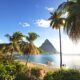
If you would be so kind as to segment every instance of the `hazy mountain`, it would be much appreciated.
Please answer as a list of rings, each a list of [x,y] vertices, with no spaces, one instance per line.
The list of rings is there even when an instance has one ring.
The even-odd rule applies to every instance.
[[[46,52],[49,53],[57,53],[57,50],[55,48],[47,38],[41,46],[40,45],[40,49],[41,49]]]

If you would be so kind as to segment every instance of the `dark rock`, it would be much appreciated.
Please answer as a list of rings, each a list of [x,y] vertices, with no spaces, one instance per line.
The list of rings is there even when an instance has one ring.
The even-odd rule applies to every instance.
[[[50,53],[54,54],[52,53],[57,53],[57,50],[55,48],[47,38],[42,45],[41,44],[40,49],[44,50],[46,52],[52,54]]]

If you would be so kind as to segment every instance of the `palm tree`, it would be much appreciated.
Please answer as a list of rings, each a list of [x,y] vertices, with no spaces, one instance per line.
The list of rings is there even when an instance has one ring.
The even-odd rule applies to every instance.
[[[32,43],[40,36],[38,35],[37,34],[33,32],[29,32],[28,35],[27,37],[26,35],[26,40],[27,38],[28,42]]]
[[[40,36],[38,35],[37,34],[33,32],[29,32],[28,35],[27,37],[26,35],[26,38],[28,42],[27,48],[26,52],[30,54],[39,54],[39,50],[37,48],[34,44],[33,42]]]
[[[6,49],[9,51],[11,52],[11,57],[13,52],[14,51],[21,52],[19,44],[22,40],[24,36],[23,35],[21,32],[14,32],[13,35],[6,34],[5,36],[9,39],[10,43],[9,47],[8,45]],[[8,48],[9,49],[7,49],[7,48]]]
[[[27,62],[29,61],[29,56],[31,55],[35,55],[40,53],[38,49],[34,44],[33,42],[40,36],[38,35],[37,34],[33,32],[29,32],[28,35],[27,37],[26,35],[26,39],[28,42],[24,52],[25,55],[27,55],[27,60],[26,64],[27,66]]]
[[[24,54],[27,47],[28,42],[22,41],[21,40],[20,46],[21,52]]]
[[[53,13],[51,13],[51,17],[48,19],[52,22],[50,22],[50,26],[54,29],[55,27],[55,29],[59,29],[59,35],[60,47],[60,68],[62,68],[62,52],[61,39],[61,29],[60,31],[61,26],[64,26],[64,22],[65,18],[61,18],[61,13],[59,13],[56,11]]]
[[[61,43],[61,37],[60,26],[63,25],[64,24],[64,31],[67,33],[72,40],[77,41],[80,39],[80,0],[69,0],[71,1],[67,0],[67,2],[63,2],[63,3],[59,5],[58,9],[53,13],[55,14],[51,14],[52,16],[48,19],[51,20],[50,27],[51,25],[53,29],[54,28],[59,29],[59,34],[60,38],[59,36],[60,40],[60,60],[61,58],[60,63],[60,68],[62,65],[62,58]],[[66,11],[68,14],[65,19],[63,18],[61,18],[64,13],[65,15]],[[63,22],[63,20],[65,20],[65,24]],[[57,16],[56,14],[57,12]]]
[[[73,41],[78,41],[80,38],[80,0],[73,0],[69,1],[67,0],[67,2],[62,2],[64,3],[60,4],[57,10],[59,12],[63,14],[67,12],[68,12],[68,14],[66,18],[65,27],[64,25],[64,30]]]

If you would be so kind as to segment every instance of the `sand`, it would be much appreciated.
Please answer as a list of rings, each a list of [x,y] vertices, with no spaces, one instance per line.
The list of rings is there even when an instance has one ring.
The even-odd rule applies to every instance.
[[[34,68],[35,67],[45,70],[46,72],[53,71],[54,71],[58,68],[50,67],[44,64],[40,64],[31,62],[26,63],[26,61],[20,61],[22,60],[18,61],[19,63],[25,65],[29,68]]]

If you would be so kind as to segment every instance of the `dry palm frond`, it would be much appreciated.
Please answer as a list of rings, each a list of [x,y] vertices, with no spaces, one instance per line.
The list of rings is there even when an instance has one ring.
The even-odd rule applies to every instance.
[[[28,43],[25,50],[25,54],[28,55],[26,54],[31,55],[35,55],[40,54],[40,51],[39,50],[34,44]]]

